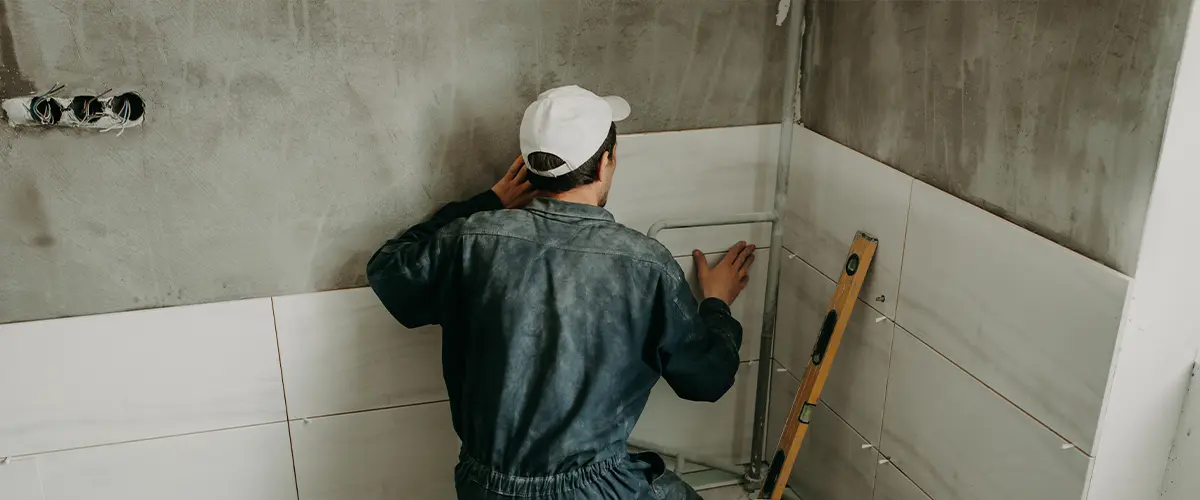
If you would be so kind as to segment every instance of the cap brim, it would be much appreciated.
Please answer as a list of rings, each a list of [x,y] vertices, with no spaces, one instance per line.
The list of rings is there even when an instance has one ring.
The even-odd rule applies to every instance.
[[[603,98],[609,105],[612,111],[613,119],[612,117],[613,122],[619,122],[627,118],[631,113],[631,108],[628,102],[620,96],[607,96]]]

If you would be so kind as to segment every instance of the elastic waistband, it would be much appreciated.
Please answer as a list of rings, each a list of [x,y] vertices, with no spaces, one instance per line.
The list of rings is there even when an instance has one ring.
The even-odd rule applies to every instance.
[[[498,472],[460,451],[459,473],[463,479],[480,485],[488,490],[501,495],[520,497],[532,497],[559,494],[581,487],[609,474],[618,467],[629,461],[628,454],[619,454],[609,459],[567,472],[545,476],[526,477],[503,474]]]

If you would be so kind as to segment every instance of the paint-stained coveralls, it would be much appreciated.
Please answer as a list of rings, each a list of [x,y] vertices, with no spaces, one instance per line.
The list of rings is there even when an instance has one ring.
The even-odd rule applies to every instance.
[[[739,361],[742,328],[719,298],[696,302],[678,264],[660,243],[617,223],[606,209],[540,197],[521,210],[506,210],[491,190],[463,202],[447,204],[429,220],[411,228],[386,243],[370,260],[367,271],[370,285],[391,314],[409,329],[432,324],[442,325],[442,362],[454,427],[462,443],[454,480],[460,500],[559,499],[699,499],[698,495],[665,467],[656,454],[628,454],[626,442],[660,376],[685,400],[716,401],[732,386]]]

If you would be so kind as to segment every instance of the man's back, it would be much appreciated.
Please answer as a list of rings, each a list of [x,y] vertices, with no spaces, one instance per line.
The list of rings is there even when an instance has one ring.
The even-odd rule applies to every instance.
[[[450,396],[455,428],[463,442],[459,480],[478,482],[494,493],[529,497],[565,486],[521,488],[543,478],[574,478],[569,483],[627,464],[626,441],[661,373],[682,398],[715,401],[731,386],[738,362],[741,329],[721,300],[711,299],[698,308],[679,267],[661,244],[616,223],[606,209],[540,197],[523,210],[481,211],[479,206],[446,207],[459,218],[441,221],[433,233],[415,227],[384,247],[369,266],[371,283],[391,313],[409,327],[432,323],[443,325],[443,371]],[[415,232],[422,236],[424,250],[415,251],[405,237]],[[478,197],[461,205],[487,204]]]
[[[678,267],[661,245],[612,221],[607,211],[598,207],[539,198],[527,210],[509,210],[477,214],[466,220],[461,231],[462,267],[459,314],[443,323],[446,343],[444,372],[454,408],[455,422],[466,450],[479,460],[505,472],[522,476],[562,472],[625,453],[625,443],[660,372],[657,349],[654,307],[673,293],[675,275],[668,266]]]
[[[431,218],[387,242],[368,262],[368,280],[383,304],[403,324],[411,328],[431,324],[443,325],[443,369],[456,430],[463,442],[454,481],[460,500],[643,499],[696,500],[700,497],[652,453],[627,454],[626,441],[660,375],[685,399],[714,402],[730,388],[737,370],[742,329],[727,307],[746,286],[755,248],[739,243],[714,267],[709,267],[698,250],[693,254],[705,300],[697,306],[679,266],[662,245],[618,224],[604,208],[616,166],[617,123],[630,115],[629,102],[616,96],[601,97],[575,85],[546,90],[525,110],[520,133],[521,155],[492,189],[463,202],[447,204]]]

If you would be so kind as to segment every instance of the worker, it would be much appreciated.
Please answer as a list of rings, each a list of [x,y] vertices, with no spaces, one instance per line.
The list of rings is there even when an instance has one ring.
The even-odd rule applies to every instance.
[[[743,331],[728,307],[746,286],[755,248],[741,241],[711,268],[698,250],[693,254],[704,299],[699,304],[670,252],[655,240],[617,223],[605,206],[616,170],[616,123],[629,115],[629,104],[619,97],[601,97],[575,85],[544,91],[526,110],[520,128],[521,153],[500,181],[489,190],[467,200],[445,205],[427,221],[412,227],[382,246],[368,262],[368,281],[386,309],[407,328],[442,325],[442,364],[454,428],[462,443],[454,478],[458,497],[463,500],[566,499],[697,499],[701,498],[653,453],[628,453],[627,441],[660,375],[682,399],[712,402],[723,396],[734,383]]]

